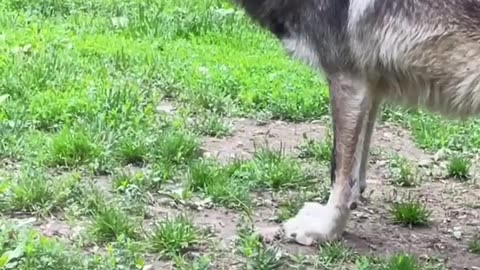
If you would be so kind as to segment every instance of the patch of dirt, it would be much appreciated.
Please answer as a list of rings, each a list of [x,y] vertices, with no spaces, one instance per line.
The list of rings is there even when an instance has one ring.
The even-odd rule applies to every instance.
[[[211,231],[215,233],[216,238],[220,238],[220,242],[224,248],[231,246],[237,235],[237,226],[241,223],[241,219],[240,215],[234,212],[229,210],[215,209],[205,209],[194,215],[193,220],[197,225],[209,227]]]
[[[468,241],[478,229],[479,224],[480,212],[474,209],[467,209],[453,200],[446,191],[449,185],[441,183],[422,183],[420,187],[409,190],[413,195],[423,201],[432,213],[430,226],[425,228],[417,228],[411,229],[394,224],[388,211],[388,198],[395,188],[378,182],[370,184],[369,189],[374,190],[368,205],[359,208],[354,214],[347,230],[350,234],[346,238],[349,243],[358,250],[364,252],[374,252],[388,255],[399,252],[409,252],[425,258],[442,258],[450,269],[470,269],[474,266],[480,266],[480,258],[476,255],[467,252]],[[457,239],[454,232],[460,232],[461,236]]]
[[[387,178],[389,173],[386,165],[388,157],[381,154],[372,158],[367,174],[368,189],[365,196],[369,196],[367,204],[359,207],[353,214],[345,235],[346,243],[362,253],[372,253],[376,255],[389,255],[401,252],[409,252],[426,259],[437,260],[445,263],[449,269],[478,269],[480,265],[480,256],[467,252],[468,240],[480,230],[480,209],[468,206],[477,205],[480,198],[480,188],[451,180],[431,177],[414,188],[397,188],[388,183]],[[304,134],[311,138],[320,139],[327,133],[327,127],[320,124],[303,123],[293,124],[279,121],[260,126],[249,120],[237,120],[235,132],[232,136],[225,138],[205,138],[203,145],[205,151],[224,161],[236,156],[250,158],[255,149],[255,145],[266,144],[278,150],[281,144],[287,153],[295,154]],[[378,148],[383,152],[395,152],[420,166],[429,168],[437,166],[434,154],[419,149],[411,139],[408,132],[393,125],[377,125],[373,137],[372,148]],[[430,226],[423,228],[407,228],[393,223],[389,211],[389,198],[395,195],[399,196],[408,192],[424,202],[432,212]],[[216,213],[211,216],[212,221],[226,223],[220,230],[219,236],[225,239],[225,235],[234,236],[234,222],[231,216]],[[272,208],[258,209],[255,220],[259,227],[276,225],[270,220],[276,209]],[[287,253],[310,255],[315,252],[315,248],[305,247],[294,244],[288,244],[283,246]]]
[[[37,232],[46,237],[51,237],[68,241],[73,241],[77,239],[80,235],[84,229],[84,224],[79,220],[76,225],[71,224],[59,217],[54,217],[42,218],[28,215],[24,214],[15,214],[8,220],[13,224],[19,227],[25,226],[26,227],[31,227]]]
[[[228,160],[232,158],[239,157],[247,159],[252,157],[256,147],[268,145],[266,146],[277,150],[282,149],[286,153],[298,153],[299,142],[303,141],[303,136],[314,139],[320,139],[325,136],[327,129],[324,125],[312,123],[288,123],[281,121],[277,121],[265,124],[258,123],[252,120],[244,119],[235,119],[232,124],[235,126],[233,135],[225,138],[221,138],[205,137],[203,141],[203,150],[211,156],[216,157],[222,161]]]
[[[392,151],[406,158],[411,161],[417,161],[429,160],[433,158],[431,154],[424,151],[416,146],[409,132],[395,125],[388,123],[386,123],[381,125],[377,125],[375,131],[372,136],[372,147],[375,147],[392,152]]]

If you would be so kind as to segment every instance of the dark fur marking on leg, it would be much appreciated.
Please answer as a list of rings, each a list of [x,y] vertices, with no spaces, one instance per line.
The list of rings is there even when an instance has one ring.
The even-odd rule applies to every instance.
[[[361,186],[360,187],[360,193],[363,194],[365,192],[366,188],[367,187]]]
[[[331,184],[332,186],[335,182],[336,161],[336,137],[334,134],[333,138],[331,155],[330,162],[330,172]]]
[[[354,178],[350,178],[349,185],[350,188],[353,188],[355,184],[358,180]]]
[[[350,178],[349,184],[350,188],[353,188],[357,181],[358,182],[359,180],[354,178]],[[358,207],[357,202],[352,202],[349,207],[351,209],[349,210],[354,210]]]

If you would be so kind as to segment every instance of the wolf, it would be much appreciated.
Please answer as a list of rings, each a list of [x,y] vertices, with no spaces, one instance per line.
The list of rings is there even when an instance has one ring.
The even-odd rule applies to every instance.
[[[333,142],[331,162],[331,183],[329,201],[324,205],[314,202],[306,202],[297,214],[282,225],[284,235],[303,245],[326,242],[341,238],[352,210],[356,209],[366,187],[366,172],[372,133],[380,106],[387,101],[401,106],[422,108],[446,117],[464,119],[480,113],[480,0],[233,0],[237,7],[244,10],[248,17],[280,41],[288,55],[302,61],[324,75],[328,84],[333,133]]]

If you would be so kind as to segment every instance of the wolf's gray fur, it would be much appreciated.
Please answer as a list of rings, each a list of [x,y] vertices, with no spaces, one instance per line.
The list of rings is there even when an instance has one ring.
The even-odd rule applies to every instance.
[[[463,118],[480,113],[480,0],[270,0],[235,0],[251,18],[270,31],[280,40],[289,54],[322,71],[328,80],[330,91],[334,136],[331,171],[332,193],[326,206],[309,203],[293,218],[284,224],[285,232],[300,243],[308,245],[316,241],[327,241],[339,237],[343,231],[350,212],[354,208],[366,186],[365,176],[370,140],[378,109],[384,100],[405,105],[423,107],[446,116]]]

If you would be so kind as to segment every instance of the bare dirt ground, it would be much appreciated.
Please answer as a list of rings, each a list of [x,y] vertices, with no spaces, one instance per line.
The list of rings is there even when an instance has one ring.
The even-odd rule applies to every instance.
[[[346,243],[360,253],[372,253],[376,255],[388,255],[399,252],[409,252],[426,259],[444,262],[449,269],[480,269],[480,256],[467,252],[467,242],[480,228],[480,212],[479,208],[480,190],[477,186],[457,182],[452,179],[446,179],[441,176],[443,170],[441,153],[429,153],[417,148],[410,138],[407,132],[398,127],[387,124],[379,124],[375,131],[372,145],[373,151],[368,171],[368,188],[366,192],[368,202],[358,208],[353,214],[345,236]],[[236,128],[233,135],[223,139],[209,138],[204,139],[203,147],[206,152],[223,160],[239,155],[248,158],[253,154],[255,145],[267,142],[269,146],[276,147],[284,146],[285,151],[295,154],[298,145],[305,133],[309,138],[321,139],[326,133],[327,126],[317,123],[301,123],[295,124],[278,121],[265,124],[257,124],[252,120],[240,120],[233,122]],[[389,202],[397,196],[406,192],[410,192],[426,204],[432,212],[430,226],[423,228],[408,228],[394,224],[388,212]],[[384,153],[395,152],[417,164],[423,174],[423,180],[419,186],[412,188],[400,188],[392,186],[388,181],[389,173],[386,165],[388,157]],[[237,223],[241,221],[237,215],[224,211],[210,210],[197,219],[203,223],[212,225],[219,231],[219,235],[226,243],[235,236]],[[256,222],[262,226],[275,223],[269,221],[274,214],[276,205],[274,202],[270,208],[264,207],[256,212]],[[315,248],[304,247],[294,244],[284,244],[283,249],[287,252],[301,254],[315,254]]]

